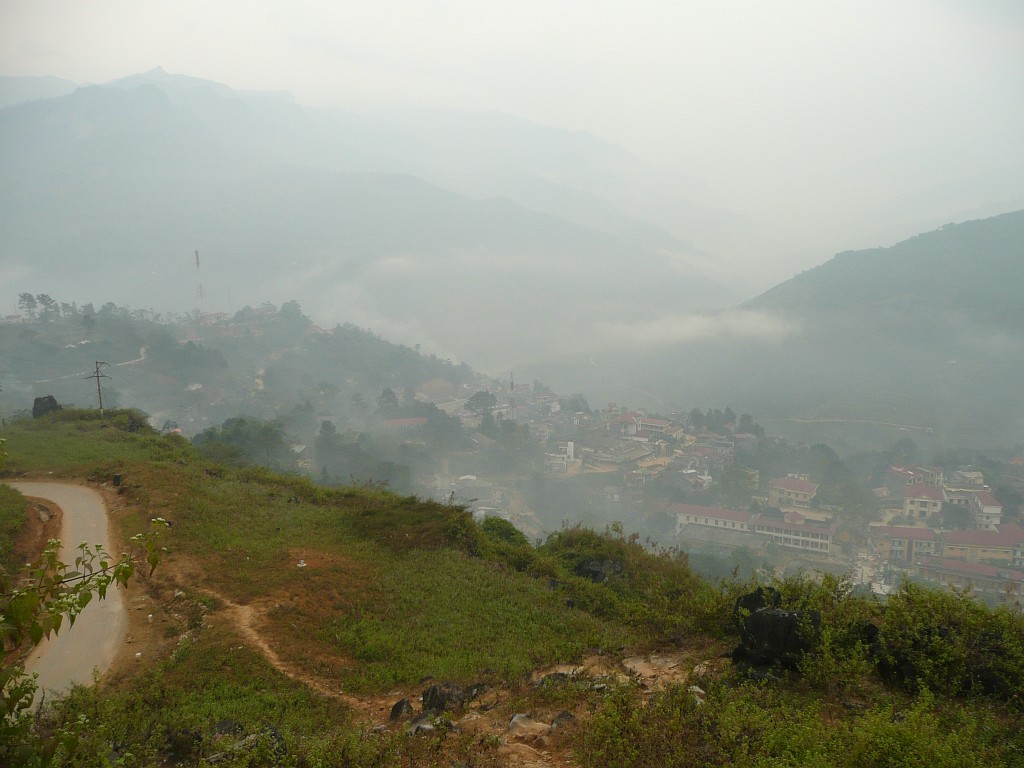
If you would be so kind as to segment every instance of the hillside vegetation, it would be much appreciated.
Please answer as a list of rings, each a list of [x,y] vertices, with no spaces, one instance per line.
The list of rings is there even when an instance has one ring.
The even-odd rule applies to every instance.
[[[646,392],[654,401],[677,402],[681,392],[696,402],[725,399],[735,407],[755,413],[780,436],[814,442],[827,437],[838,449],[855,450],[899,437],[896,430],[913,430],[944,446],[1010,446],[1020,442],[1024,421],[1017,383],[1024,374],[1024,272],[1021,268],[1024,211],[944,227],[885,248],[846,252],[775,287],[731,313],[706,317],[706,331],[680,335],[683,341],[645,344],[638,349],[566,359],[529,372],[558,389],[571,381],[600,400],[637,402],[637,392]],[[622,372],[624,359],[630,360],[628,382]],[[865,425],[876,427],[864,440]]]
[[[1024,755],[1019,692],[1024,681],[1024,625],[1019,614],[990,610],[959,596],[905,587],[884,606],[855,594],[843,579],[798,577],[774,583],[782,608],[806,611],[805,649],[794,669],[744,670],[722,657],[736,642],[734,599],[752,584],[706,584],[691,571],[683,554],[651,551],[615,526],[603,533],[569,527],[534,545],[500,518],[475,522],[466,510],[366,487],[329,489],[260,468],[230,468],[207,462],[180,436],[159,436],[131,413],[66,410],[40,419],[15,421],[7,430],[8,474],[55,477],[97,485],[106,492],[117,529],[126,537],[158,515],[169,520],[168,553],[153,576],[133,584],[134,634],[145,653],[102,684],[47,703],[35,726],[52,747],[56,765],[200,765],[368,766],[536,765],[625,766],[1016,766]],[[392,723],[387,712],[404,696],[415,702],[430,683],[460,685],[464,699],[412,729],[407,715]],[[556,726],[527,739],[508,725],[516,712]],[[657,676],[642,670],[663,663]]]

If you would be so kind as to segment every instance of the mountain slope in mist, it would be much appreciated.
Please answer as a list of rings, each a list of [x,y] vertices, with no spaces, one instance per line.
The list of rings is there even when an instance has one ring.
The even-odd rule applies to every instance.
[[[1024,211],[945,227],[889,247],[845,253],[780,285],[735,310],[701,317],[677,316],[629,327],[629,343],[605,354],[539,367],[533,373],[564,389],[569,378],[582,373],[603,397],[670,410],[712,403],[725,403],[768,419],[793,417],[901,423],[917,426],[955,442],[1010,445],[1024,439],[1024,408],[1018,395],[1024,371]],[[620,373],[625,353],[629,360],[629,380]]]
[[[617,154],[595,140],[552,131],[548,139],[562,149],[537,151],[533,171],[502,183],[538,200],[529,208],[506,196],[472,197],[417,178],[411,170],[444,165],[432,141],[356,117],[305,110],[279,95],[238,93],[217,84],[157,72],[0,110],[3,278],[12,295],[24,291],[182,311],[197,306],[196,283],[203,283],[207,310],[228,310],[234,305],[298,298],[309,313],[323,322],[350,321],[487,368],[598,344],[598,318],[634,322],[682,306],[697,310],[727,303],[728,291],[702,274],[696,249],[657,227],[629,216],[593,192],[538,181],[560,156],[564,175],[584,176],[598,154]],[[572,163],[564,150],[576,141],[581,148]],[[195,271],[193,250],[201,251],[201,272]]]

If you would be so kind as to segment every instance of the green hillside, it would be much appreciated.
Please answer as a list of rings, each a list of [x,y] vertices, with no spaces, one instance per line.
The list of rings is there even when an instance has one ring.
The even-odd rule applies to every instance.
[[[233,469],[205,462],[181,436],[157,436],[129,414],[68,410],[45,418],[16,420],[6,431],[7,475],[62,477],[103,489],[122,538],[143,529],[154,515],[172,522],[162,541],[169,549],[153,576],[135,575],[129,593],[134,659],[102,684],[48,703],[36,717],[34,749],[49,748],[57,765],[122,765],[471,766],[1005,766],[1020,765],[1019,691],[1024,679],[1024,627],[1019,614],[987,609],[958,596],[905,587],[884,606],[853,594],[848,583],[828,577],[819,583],[802,576],[776,583],[782,607],[815,612],[797,665],[746,675],[722,655],[737,642],[732,598],[750,585],[704,583],[691,572],[683,555],[649,551],[614,528],[602,534],[570,527],[534,545],[502,520],[475,522],[465,510],[367,488],[326,489],[263,469]],[[419,694],[433,683],[459,687],[463,698],[412,728],[409,720],[420,712]],[[413,712],[390,720],[390,707],[407,696]],[[880,628],[877,640],[868,642],[867,621]]]
[[[535,367],[529,372],[557,388],[582,387],[597,400],[638,403],[651,407],[682,407],[686,402],[729,401],[734,408],[755,412],[779,434],[809,442],[825,439],[848,451],[899,438],[895,430],[912,431],[935,445],[1010,446],[1024,442],[1024,406],[1018,393],[1024,375],[1024,215],[1023,211],[941,228],[886,248],[844,253],[781,284],[735,310],[703,316],[698,324],[711,329],[690,340],[641,344],[600,354],[579,355]],[[829,433],[815,431],[814,423],[828,424]],[[877,426],[865,442],[861,432]],[[629,359],[628,376],[623,371],[623,359]]]
[[[850,312],[866,319],[887,312],[910,321],[917,317],[952,328],[968,323],[989,326],[993,332],[1024,332],[1024,304],[1019,300],[1024,288],[1024,210],[988,219],[953,224],[885,248],[840,253],[820,266],[802,273],[757,297],[748,304],[751,308],[785,312],[809,318]]]

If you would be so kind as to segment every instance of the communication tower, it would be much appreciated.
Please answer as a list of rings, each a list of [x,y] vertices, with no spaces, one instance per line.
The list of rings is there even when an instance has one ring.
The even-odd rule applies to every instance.
[[[205,308],[205,291],[201,280],[200,263],[200,259],[198,250],[195,250],[195,264],[197,272],[197,282],[196,293],[200,306],[201,317],[205,317],[206,313]]]
[[[516,407],[514,377],[514,373],[510,373],[510,420],[515,421]]]

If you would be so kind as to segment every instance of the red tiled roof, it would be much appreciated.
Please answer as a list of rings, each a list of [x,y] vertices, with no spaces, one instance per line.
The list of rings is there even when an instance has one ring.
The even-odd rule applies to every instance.
[[[817,491],[818,485],[812,482],[796,478],[787,477],[774,480],[771,483],[771,487],[775,489],[785,490],[793,492],[813,494]]]
[[[803,531],[823,533],[834,535],[839,527],[839,521],[834,521],[827,525],[815,522],[790,522],[783,517],[769,511],[757,514],[754,520],[754,525],[769,525],[781,528],[797,531]]]
[[[641,424],[647,424],[657,426],[667,426],[671,424],[671,422],[667,420],[654,418],[642,417],[640,418]]]
[[[955,531],[942,533],[942,540],[947,544],[966,546],[977,546],[1012,547],[1024,542],[1024,529],[1013,523],[1008,523],[999,526],[997,531],[979,530]]]
[[[919,566],[937,568],[947,571],[967,575],[973,575],[994,578],[1004,578],[1008,581],[1019,582],[1024,582],[1024,572],[1014,570],[999,566],[971,563],[954,559],[925,556],[918,561]]]
[[[869,533],[889,536],[890,538],[920,540],[923,541],[934,541],[937,537],[935,531],[929,528],[900,526],[877,526],[873,525],[869,527]]]
[[[675,503],[669,508],[674,512],[678,514],[714,518],[731,521],[748,523],[753,519],[753,515],[748,512],[723,508],[716,508],[689,504]]]
[[[997,500],[991,492],[983,490],[975,491],[975,496],[978,502],[984,507],[1002,507],[1001,503]]]
[[[944,495],[942,489],[932,485],[919,483],[908,485],[904,490],[904,499],[926,499],[934,501],[944,501]]]

